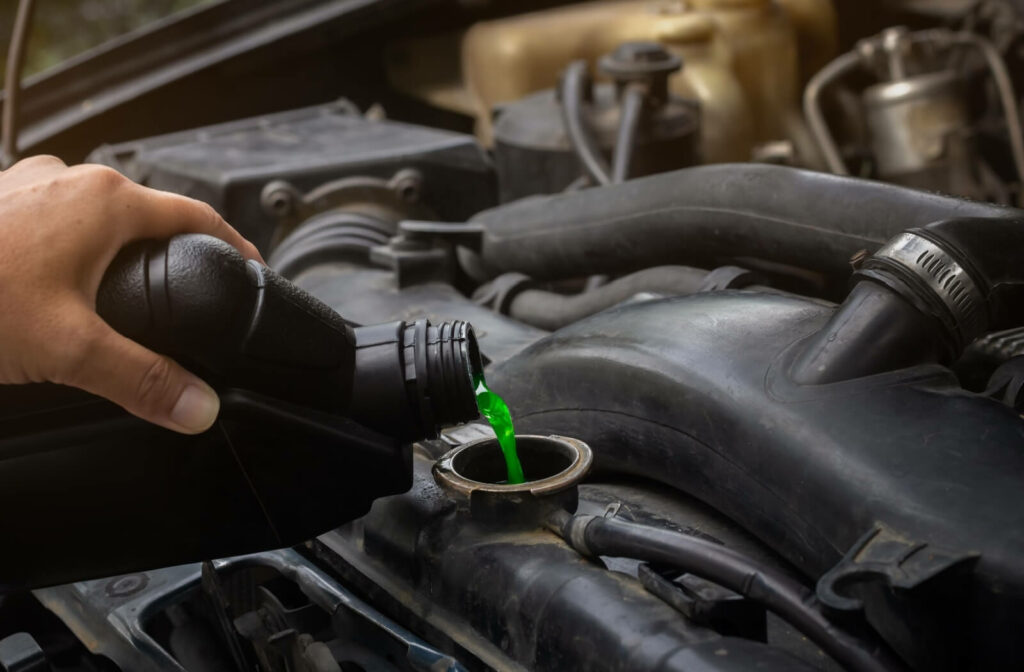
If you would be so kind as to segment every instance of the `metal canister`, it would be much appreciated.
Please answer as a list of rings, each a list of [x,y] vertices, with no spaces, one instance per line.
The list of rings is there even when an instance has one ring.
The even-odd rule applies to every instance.
[[[937,188],[948,187],[952,178],[950,173],[956,169],[953,160],[969,152],[967,130],[971,124],[962,78],[953,70],[944,70],[877,84],[868,88],[863,95],[867,123],[871,136],[871,142],[879,176],[884,179],[905,183],[922,183]]]

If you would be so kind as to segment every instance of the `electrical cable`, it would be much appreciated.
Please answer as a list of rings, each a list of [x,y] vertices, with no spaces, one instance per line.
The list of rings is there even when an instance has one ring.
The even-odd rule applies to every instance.
[[[697,293],[708,274],[707,270],[682,266],[660,266],[646,269],[622,277],[578,294],[570,295],[530,288],[518,291],[508,304],[508,315],[519,321],[543,329],[553,331],[623,302],[640,293],[648,292],[676,296]]]
[[[583,555],[631,558],[671,566],[707,579],[753,600],[786,620],[840,664],[855,672],[893,672],[907,668],[878,636],[865,628],[855,634],[849,627],[841,629],[827,618],[812,591],[797,580],[774,568],[756,561],[730,548],[699,538],[659,528],[609,518],[560,512],[549,523],[549,527]]]
[[[621,105],[621,117],[612,161],[611,178],[611,183],[621,183],[628,179],[640,124],[645,100],[645,92],[637,86],[628,86],[624,94]]]
[[[608,164],[587,128],[583,118],[584,91],[588,74],[586,61],[571,62],[563,76],[559,89],[562,117],[569,140],[572,147],[587,174],[599,185],[611,184],[610,170]]]

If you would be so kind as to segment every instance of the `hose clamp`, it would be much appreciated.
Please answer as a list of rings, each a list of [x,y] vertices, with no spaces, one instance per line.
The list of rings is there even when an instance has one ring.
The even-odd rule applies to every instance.
[[[963,345],[969,343],[985,331],[987,322],[986,300],[978,285],[965,268],[950,254],[935,242],[913,232],[904,232],[892,239],[874,255],[874,260],[896,266],[924,284],[946,309],[959,339]]]

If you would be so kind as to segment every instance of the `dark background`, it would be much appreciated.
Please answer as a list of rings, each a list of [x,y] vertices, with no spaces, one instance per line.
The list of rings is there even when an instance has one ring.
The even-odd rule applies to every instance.
[[[33,25],[28,47],[25,75],[29,75],[46,69],[117,36],[185,9],[201,4],[209,4],[215,0],[36,0]],[[10,37],[19,0],[0,0],[0,83],[3,80]]]

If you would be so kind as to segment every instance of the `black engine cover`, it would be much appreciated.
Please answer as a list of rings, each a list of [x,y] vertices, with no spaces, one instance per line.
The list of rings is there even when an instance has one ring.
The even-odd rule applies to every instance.
[[[555,333],[489,372],[490,381],[516,411],[518,432],[560,433],[581,438],[595,449],[596,468],[657,479],[704,500],[746,527],[812,577],[823,575],[868,533],[926,552],[919,557],[942,557],[974,572],[960,572],[955,585],[911,580],[916,569],[898,558],[860,576],[868,614],[904,654],[931,669],[972,665],[981,670],[1024,665],[1024,642],[1017,636],[1024,622],[1024,421],[1008,407],[961,389],[947,368],[924,366],[825,386],[799,386],[790,381],[786,371],[802,340],[819,329],[830,315],[830,308],[798,298],[743,292],[722,292],[634,305],[602,313]],[[938,595],[944,600],[942,631],[915,634],[931,651],[912,650],[911,637],[891,625],[898,621],[928,624],[907,614],[926,614]],[[888,571],[890,584],[871,580]]]

